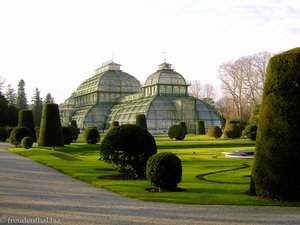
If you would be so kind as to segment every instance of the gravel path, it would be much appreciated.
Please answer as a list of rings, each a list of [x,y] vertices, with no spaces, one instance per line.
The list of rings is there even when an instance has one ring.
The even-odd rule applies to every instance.
[[[13,153],[0,149],[0,224],[103,224],[181,224],[223,224],[292,224],[300,224],[300,208],[268,207],[215,206],[171,204],[146,202],[127,198],[103,189],[98,188],[65,175],[53,169]]]

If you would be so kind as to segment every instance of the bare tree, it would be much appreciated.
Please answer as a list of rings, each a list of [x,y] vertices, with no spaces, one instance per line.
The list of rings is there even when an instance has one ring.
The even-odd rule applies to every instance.
[[[199,99],[202,97],[201,94],[202,89],[202,85],[200,81],[199,80],[195,80],[191,82],[191,86],[189,86],[188,90],[190,95]]]
[[[264,85],[266,77],[266,71],[269,59],[271,58],[272,54],[268,52],[261,52],[256,54],[245,57],[239,58],[238,60],[225,63],[220,66],[218,72],[222,85],[223,94],[234,103],[235,119],[248,119],[251,108],[257,104],[261,103],[263,90]]]

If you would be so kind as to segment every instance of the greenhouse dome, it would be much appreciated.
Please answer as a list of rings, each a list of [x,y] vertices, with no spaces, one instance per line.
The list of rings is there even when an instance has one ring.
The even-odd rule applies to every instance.
[[[158,70],[152,74],[146,79],[145,83],[142,87],[140,82],[133,76],[120,70],[120,64],[109,61],[96,70],[95,75],[84,81],[70,97],[66,100],[61,110],[61,118],[64,125],[72,120],[76,120],[78,127],[84,129],[89,126],[96,126],[100,131],[104,131],[109,128],[113,121],[117,121],[121,124],[134,124],[138,114],[144,114],[146,117],[148,130],[153,133],[166,133],[169,127],[181,121],[185,121],[189,134],[194,132],[196,120],[203,120],[205,125],[206,130],[212,125],[216,125],[222,127],[221,116],[210,106],[198,99],[188,95],[188,84],[183,76],[174,70],[171,65],[165,62],[159,65]]]
[[[130,94],[141,92],[141,83],[133,76],[120,70],[120,64],[114,63],[113,61],[109,61],[101,65],[103,66],[95,70],[95,75],[87,79],[82,83],[79,86],[75,92],[65,102],[61,110],[63,124],[67,124],[67,121],[76,120],[78,127],[82,129],[90,126],[94,126],[103,131],[106,127],[106,122],[111,109],[121,98]]]

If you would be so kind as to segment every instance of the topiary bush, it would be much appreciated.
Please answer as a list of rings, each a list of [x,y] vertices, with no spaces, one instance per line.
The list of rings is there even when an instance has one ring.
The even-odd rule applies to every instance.
[[[24,137],[32,137],[32,133],[31,130],[26,127],[17,127],[13,129],[10,135],[9,139],[11,144],[16,146],[20,146],[21,142]]]
[[[64,140],[64,144],[68,145],[73,142],[73,127],[71,126],[63,126],[62,128]]]
[[[35,142],[37,140],[35,132],[35,127],[34,123],[33,114],[32,110],[20,110],[19,112],[18,123],[18,127],[26,127],[31,130],[33,141]]]
[[[40,128],[38,143],[39,146],[64,146],[64,141],[60,118],[58,105],[53,103],[48,103],[43,105],[42,117],[41,121]]]
[[[174,154],[173,153],[163,152],[164,153],[159,153],[152,156],[151,156],[147,162],[146,173],[146,177],[149,181],[152,184],[156,187],[165,190],[174,190],[180,182],[182,178],[182,167],[181,160]]]
[[[2,127],[0,127],[0,140],[1,142],[5,142],[8,136],[7,133],[6,129]]]
[[[136,116],[136,125],[137,125],[145,129],[147,129],[147,123],[146,116],[143,114],[139,114],[137,115]]]
[[[205,126],[204,121],[198,120],[195,122],[195,134],[197,135],[206,134],[205,130]]]
[[[100,148],[100,152],[101,158],[105,161],[109,163],[113,163],[116,167],[117,171],[129,177],[136,178],[145,178],[146,166],[147,161],[149,157],[156,153],[157,149],[155,141],[152,135],[145,129],[133,124],[127,124],[125,125],[118,126],[112,129],[108,132],[103,140]]]
[[[222,129],[218,126],[214,125],[210,127],[209,127],[208,131],[208,135],[209,137],[213,137],[217,139],[221,137],[223,133],[222,134]]]
[[[225,137],[227,138],[236,139],[234,138],[239,138],[241,136],[241,132],[240,128],[238,124],[228,124],[225,126],[224,133]]]
[[[84,134],[83,132],[84,141],[88,144],[95,144],[99,142],[100,140],[100,135],[96,127],[87,127],[89,128],[85,129]]]
[[[246,126],[242,133],[243,138],[247,138],[254,141],[256,140],[257,130],[257,125],[253,124],[250,124]]]
[[[300,201],[300,181],[299,177],[300,171],[300,156],[299,152],[300,140],[300,100],[300,48],[295,48],[277,55],[271,58],[268,65],[265,85],[263,92],[263,98],[259,113],[255,152],[252,170],[250,189],[250,193],[263,197],[279,200],[283,200]]]
[[[187,134],[187,126],[185,122],[184,121],[180,121],[179,124],[181,126],[184,128],[185,134]]]
[[[168,135],[170,139],[180,140],[184,140],[186,133],[184,129],[181,125],[177,124],[175,124],[170,127],[168,131]]]
[[[33,140],[32,138],[27,136],[27,137],[22,138],[21,143],[21,147],[27,149],[31,148],[33,145]]]

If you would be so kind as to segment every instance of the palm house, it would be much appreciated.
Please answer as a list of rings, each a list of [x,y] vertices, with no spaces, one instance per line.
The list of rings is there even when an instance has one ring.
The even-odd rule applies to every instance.
[[[135,124],[136,115],[143,114],[146,116],[148,130],[152,133],[166,133],[169,127],[181,121],[185,122],[189,133],[194,132],[196,119],[204,121],[206,130],[212,125],[216,125],[222,127],[221,117],[213,108],[202,101],[188,94],[188,84],[183,76],[175,71],[170,64],[165,62],[160,65],[157,71],[148,77],[143,87],[138,80],[133,76],[120,70],[120,64],[109,61],[96,70],[94,76],[85,80],[69,98],[65,101],[61,110],[61,115],[62,123],[65,124],[72,120],[76,120],[78,127],[84,129],[89,126],[96,126],[100,131],[104,131],[109,128],[113,121],[117,121],[121,124]]]

